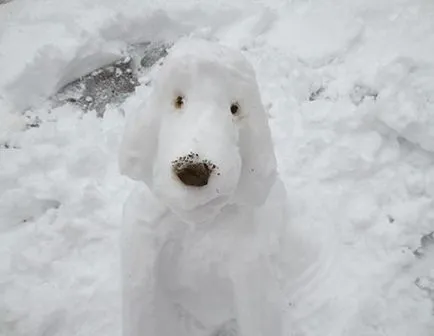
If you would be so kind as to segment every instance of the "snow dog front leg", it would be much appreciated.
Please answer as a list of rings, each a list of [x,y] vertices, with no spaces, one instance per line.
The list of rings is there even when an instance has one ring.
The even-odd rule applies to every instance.
[[[241,271],[236,272],[234,276],[235,300],[236,310],[237,316],[238,332],[237,336],[269,336],[282,335],[282,312],[279,308],[279,303],[281,296],[278,283],[276,279],[272,274],[269,265],[263,259],[256,261],[251,261],[245,265],[246,268]]]

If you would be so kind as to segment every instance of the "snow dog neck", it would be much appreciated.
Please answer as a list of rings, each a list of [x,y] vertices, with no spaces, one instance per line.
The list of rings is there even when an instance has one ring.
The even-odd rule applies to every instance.
[[[226,204],[250,206],[261,206],[267,197],[276,177],[276,161],[267,118],[261,99],[254,71],[251,65],[240,52],[220,44],[199,39],[183,38],[173,46],[158,72],[149,98],[127,123],[120,149],[120,171],[134,180],[144,181],[157,198],[185,222],[211,222]]]

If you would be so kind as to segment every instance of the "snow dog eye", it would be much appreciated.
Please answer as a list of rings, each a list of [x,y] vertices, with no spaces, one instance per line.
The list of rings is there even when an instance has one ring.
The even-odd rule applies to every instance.
[[[230,107],[231,114],[235,116],[239,114],[240,107],[238,103],[232,103]]]
[[[184,103],[185,100],[183,96],[177,96],[174,101],[174,105],[176,109],[181,109],[183,107]]]

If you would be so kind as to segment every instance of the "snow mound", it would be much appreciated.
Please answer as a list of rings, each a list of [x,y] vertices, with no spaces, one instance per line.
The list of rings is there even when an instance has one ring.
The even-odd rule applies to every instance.
[[[13,133],[21,131],[25,129],[26,122],[22,116],[18,116],[15,114],[11,113],[7,110],[6,110],[4,105],[0,111],[0,121],[1,119],[0,128],[0,144],[4,146],[7,142],[7,140],[11,137]],[[0,100],[0,105],[5,103]]]
[[[0,79],[0,85],[3,89],[4,98],[20,111],[42,102],[68,83],[100,67],[124,57],[129,44],[162,39],[169,40],[176,38],[192,29],[190,25],[174,21],[164,12],[157,10],[146,11],[145,14],[132,11],[121,11],[101,5],[83,8],[83,3],[71,4],[67,3],[61,14],[46,12],[47,8],[37,2],[28,6],[25,11],[42,11],[39,16],[35,16],[29,21],[19,17],[12,24],[8,25],[8,20],[2,23],[2,49],[9,52],[0,52],[0,71],[2,75]],[[28,40],[25,38],[32,35],[45,37]],[[14,29],[18,23],[21,29]],[[79,17],[78,21],[71,18]]]
[[[427,0],[357,0],[353,1],[335,0],[328,4],[311,1],[218,1],[199,3],[194,0],[182,1],[95,0],[91,4],[87,1],[38,1],[16,0],[0,6],[0,295],[0,335],[17,336],[120,335],[119,249],[118,240],[122,206],[132,184],[118,174],[116,155],[125,122],[124,117],[147,101],[157,66],[139,78],[140,86],[118,108],[108,105],[103,119],[69,105],[55,108],[45,101],[66,84],[100,67],[126,56],[129,46],[149,41],[176,41],[181,35],[192,34],[239,48],[253,65],[268,114],[280,173],[288,189],[291,226],[297,227],[300,244],[312,244],[312,250],[294,259],[298,246],[288,246],[288,260],[301,263],[287,274],[287,334],[302,336],[376,336],[380,334],[399,336],[432,336],[434,328],[433,304],[434,252],[430,238],[434,229],[433,83],[434,5]],[[310,265],[306,272],[301,273],[304,264]]]
[[[363,26],[359,20],[352,14],[348,7],[340,6],[331,6],[327,4],[318,4],[318,6],[312,7],[308,3],[300,5],[297,9],[291,6],[280,13],[288,19],[285,20],[279,20],[272,29],[268,33],[268,42],[275,47],[282,47],[282,42],[281,37],[285,36],[286,42],[283,47],[290,55],[295,55],[301,62],[313,67],[320,67],[341,59],[359,43],[363,32]],[[339,20],[335,19],[339,16]]]
[[[117,296],[118,286],[117,278],[108,275],[118,269],[117,231],[123,202],[129,185],[119,174],[116,168],[116,159],[112,152],[116,150],[120,131],[118,126],[124,119],[115,111],[109,111],[103,121],[90,113],[82,117],[80,112],[66,106],[51,111],[48,119],[43,120],[39,128],[31,128],[15,139],[15,148],[1,149],[0,170],[0,252],[3,257],[0,264],[2,303],[0,309],[0,335],[48,335],[98,334],[116,333],[119,323],[114,316],[119,309]],[[95,322],[83,324],[83,319],[89,319]],[[36,111],[43,119],[43,111]]]
[[[378,75],[378,84],[380,88],[380,93],[377,107],[375,111],[376,117],[400,136],[428,151],[434,152],[434,120],[433,116],[434,106],[434,68],[432,64],[419,63],[412,59],[406,58],[400,58],[387,65]]]

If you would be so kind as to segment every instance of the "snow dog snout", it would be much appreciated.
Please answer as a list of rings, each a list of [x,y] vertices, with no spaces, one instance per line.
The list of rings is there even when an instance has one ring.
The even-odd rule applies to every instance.
[[[174,172],[182,183],[187,186],[191,186],[200,187],[207,185],[212,172],[216,169],[216,165],[209,162],[209,161],[200,159],[198,153],[191,153],[187,155],[182,157],[172,162],[172,168]]]

